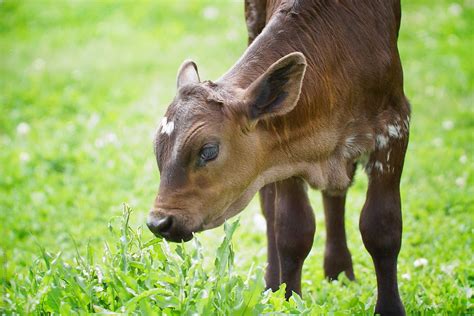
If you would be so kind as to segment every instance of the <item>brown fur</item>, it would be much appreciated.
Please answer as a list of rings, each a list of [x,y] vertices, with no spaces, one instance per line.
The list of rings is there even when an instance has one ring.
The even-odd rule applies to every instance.
[[[377,314],[403,314],[404,310],[399,297],[396,276],[396,262],[401,242],[401,208],[399,185],[408,138],[410,108],[403,91],[403,75],[397,47],[397,40],[400,23],[400,3],[396,0],[246,0],[245,4],[250,46],[234,66],[215,82],[200,81],[195,64],[189,61],[184,62],[178,73],[178,94],[165,115],[171,125],[162,126],[158,130],[155,149],[161,176],[160,189],[148,222],[153,232],[175,241],[191,239],[193,232],[214,227],[241,211],[259,189],[267,226],[269,262],[266,278],[269,288],[277,288],[280,283],[287,282],[288,296],[294,291],[301,294],[301,271],[304,260],[311,248],[315,228],[314,219],[304,184],[322,190],[326,217],[327,235],[324,269],[328,279],[334,279],[343,271],[350,279],[354,278],[350,253],[347,247],[344,229],[344,203],[358,161],[364,165],[369,178],[367,200],[361,215],[360,227],[364,243],[373,258],[378,284]],[[211,161],[204,163],[199,158],[204,147],[216,143],[220,153]]]

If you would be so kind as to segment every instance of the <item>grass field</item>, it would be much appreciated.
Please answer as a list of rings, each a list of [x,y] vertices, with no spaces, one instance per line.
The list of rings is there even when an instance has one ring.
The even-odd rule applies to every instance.
[[[366,179],[360,171],[348,199],[346,225],[357,281],[328,282],[324,280],[322,265],[325,230],[320,194],[314,191],[311,196],[317,219],[315,243],[303,271],[303,300],[295,297],[286,303],[281,293],[263,293],[263,270],[266,260],[266,242],[262,217],[255,199],[240,216],[240,226],[228,225],[225,236],[223,227],[199,234],[198,241],[176,247],[156,240],[143,225],[159,184],[159,176],[152,150],[152,133],[175,92],[175,74],[182,60],[192,57],[200,67],[201,79],[215,79],[230,67],[245,49],[246,37],[242,1],[54,1],[50,0],[26,1],[2,0],[0,4],[0,305],[0,314],[54,312],[65,314],[91,312],[148,312],[160,310],[164,314],[243,314],[275,312],[314,314],[369,314],[375,306],[375,278],[370,257],[363,246],[358,229],[358,217],[365,198]],[[474,314],[474,258],[473,254],[474,176],[474,1],[450,1],[404,0],[399,46],[405,71],[405,88],[413,107],[411,137],[402,183],[404,233],[399,262],[399,282],[402,299],[409,314]],[[123,201],[134,210],[131,214]]]

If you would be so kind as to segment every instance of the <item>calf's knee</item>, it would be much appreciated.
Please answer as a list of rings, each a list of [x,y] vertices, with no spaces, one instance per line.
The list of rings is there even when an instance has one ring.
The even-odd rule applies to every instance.
[[[398,255],[401,246],[402,226],[401,213],[399,207],[395,206],[379,205],[367,205],[363,210],[359,225],[364,245],[372,256],[376,256],[389,257],[394,255]]]

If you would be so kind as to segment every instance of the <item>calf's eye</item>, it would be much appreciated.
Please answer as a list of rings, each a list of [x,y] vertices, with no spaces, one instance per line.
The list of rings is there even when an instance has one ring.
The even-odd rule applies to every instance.
[[[205,144],[201,149],[199,155],[200,162],[204,164],[205,163],[213,160],[217,158],[219,151],[219,145],[217,144]]]

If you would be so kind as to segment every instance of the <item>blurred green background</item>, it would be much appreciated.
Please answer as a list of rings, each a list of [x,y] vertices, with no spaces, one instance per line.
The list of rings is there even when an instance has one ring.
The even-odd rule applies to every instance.
[[[66,258],[74,255],[73,238],[82,252],[87,242],[100,250],[107,237],[107,224],[111,218],[120,214],[123,201],[136,210],[131,217],[132,226],[143,225],[159,185],[159,176],[152,149],[152,137],[158,122],[175,93],[175,75],[180,63],[188,57],[197,62],[202,79],[216,79],[232,65],[245,49],[247,40],[242,1],[57,1],[35,0],[26,1],[0,0],[0,285],[2,289],[11,282],[21,283],[24,274],[37,256],[39,245],[53,252],[62,250]],[[400,292],[409,310],[453,311],[460,314],[471,308],[474,283],[473,263],[474,169],[473,159],[474,129],[474,1],[448,1],[402,0],[403,14],[399,45],[405,76],[405,89],[413,108],[410,142],[402,182],[404,233],[399,262]],[[322,269],[324,237],[324,223],[321,200],[318,191],[310,193],[317,220],[315,243],[304,269],[303,294],[322,304],[350,307],[354,298],[374,305],[375,278],[370,258],[362,244],[358,228],[358,218],[365,196],[366,179],[362,172],[358,172],[355,185],[349,194],[347,206],[347,231],[358,283],[347,288],[325,282]],[[237,268],[244,274],[252,264],[264,266],[266,259],[266,244],[264,222],[259,210],[258,201],[254,200],[240,216],[242,224],[234,239]],[[217,240],[222,238],[222,228],[200,234],[207,253],[214,254]]]

